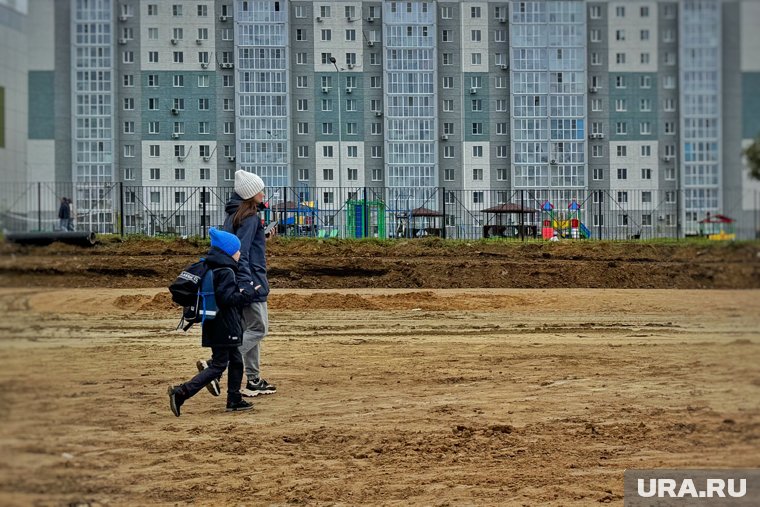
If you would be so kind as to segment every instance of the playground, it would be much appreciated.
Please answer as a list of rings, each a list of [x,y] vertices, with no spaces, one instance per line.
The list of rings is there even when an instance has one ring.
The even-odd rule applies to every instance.
[[[0,505],[139,505],[199,502],[217,505],[253,504],[588,505],[603,503],[622,505],[623,472],[626,468],[673,467],[758,467],[760,434],[760,295],[757,291],[573,290],[275,290],[271,305],[272,329],[265,343],[264,370],[279,388],[276,395],[256,400],[253,413],[225,414],[222,401],[203,391],[186,405],[179,420],[169,413],[165,386],[193,374],[195,360],[203,355],[196,332],[187,335],[172,331],[177,317],[162,289],[1,289],[3,387],[0,397]],[[39,367],[29,368],[30,355]]]

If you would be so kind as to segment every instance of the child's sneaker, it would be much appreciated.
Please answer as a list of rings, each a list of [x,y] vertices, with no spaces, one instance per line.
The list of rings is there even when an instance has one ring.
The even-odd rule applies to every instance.
[[[257,396],[261,394],[272,394],[276,393],[276,386],[269,384],[265,379],[256,379],[252,381],[249,380],[244,388],[240,391],[243,396],[252,397]]]
[[[170,386],[168,389],[168,394],[170,403],[170,407],[172,412],[176,417],[180,417],[180,410],[182,405],[186,399],[181,386]]]
[[[220,396],[221,393],[220,380],[221,377],[213,379],[209,384],[206,385],[207,390],[214,396]],[[198,371],[201,372],[209,367],[207,361],[203,360],[197,360],[196,364]]]
[[[228,401],[226,407],[226,412],[237,411],[242,411],[249,410],[253,408],[253,404],[242,399],[235,401]]]

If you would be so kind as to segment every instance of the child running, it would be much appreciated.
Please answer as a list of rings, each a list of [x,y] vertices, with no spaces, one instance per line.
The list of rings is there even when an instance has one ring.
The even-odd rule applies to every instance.
[[[168,392],[171,410],[179,418],[182,405],[199,391],[220,377],[225,369],[229,368],[226,411],[241,411],[253,408],[252,404],[242,399],[240,389],[243,373],[243,362],[239,347],[242,342],[243,331],[241,316],[241,309],[250,304],[255,292],[247,293],[241,292],[236,281],[236,277],[240,255],[240,240],[234,235],[211,227],[209,231],[211,247],[205,259],[208,268],[213,270],[214,280],[214,291],[217,307],[217,313],[214,319],[205,321],[202,327],[202,346],[211,348],[212,358],[207,367],[189,381],[177,386],[169,387]]]

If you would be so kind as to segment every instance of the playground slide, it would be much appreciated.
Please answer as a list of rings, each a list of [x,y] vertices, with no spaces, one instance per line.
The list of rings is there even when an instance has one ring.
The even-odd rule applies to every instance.
[[[586,239],[590,238],[591,237],[591,233],[589,229],[581,222],[580,225],[580,231],[582,236]]]

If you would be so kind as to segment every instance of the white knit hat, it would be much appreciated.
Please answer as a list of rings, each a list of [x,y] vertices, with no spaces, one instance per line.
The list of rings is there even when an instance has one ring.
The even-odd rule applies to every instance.
[[[238,170],[235,174],[235,179],[234,190],[239,196],[245,200],[248,200],[264,190],[265,184],[263,180],[258,175],[242,170]]]

